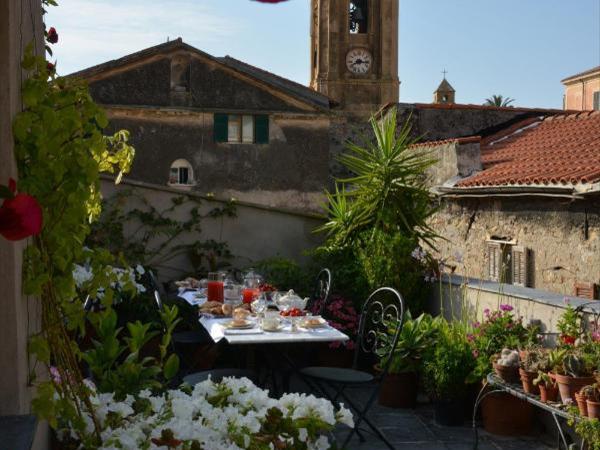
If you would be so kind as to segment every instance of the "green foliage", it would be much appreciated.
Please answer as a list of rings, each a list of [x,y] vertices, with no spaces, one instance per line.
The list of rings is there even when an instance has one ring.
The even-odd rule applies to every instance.
[[[152,329],[152,324],[138,321],[127,323],[127,334],[123,336],[125,330],[117,325],[117,315],[113,309],[91,314],[90,320],[96,335],[91,349],[84,351],[82,358],[88,365],[96,383],[98,391],[106,393],[115,392],[115,399],[122,400],[129,394],[134,395],[144,389],[157,389],[162,386],[161,377],[166,383],[176,375],[179,365],[178,358],[174,353],[167,357],[172,332],[178,321],[176,307],[170,308],[165,307],[165,311],[160,315],[164,322],[165,331],[160,340],[158,358],[143,355],[143,350],[147,345],[161,334],[161,330]]]
[[[337,180],[335,192],[328,194],[328,221],[317,230],[328,234],[327,247],[349,249],[360,266],[371,289],[385,285],[397,288],[402,292],[413,311],[419,310],[428,293],[422,278],[423,267],[411,257],[411,253],[421,242],[432,246],[438,235],[428,226],[428,219],[435,211],[433,198],[426,184],[426,170],[436,162],[427,152],[411,147],[416,141],[411,138],[411,128],[408,120],[398,131],[396,110],[378,120],[374,117],[370,119],[375,140],[363,139],[362,145],[347,142],[348,152],[339,157],[340,161],[354,176]]]
[[[100,172],[116,173],[118,177],[130,168],[135,151],[127,144],[128,134],[125,130],[108,137],[103,135],[102,130],[108,122],[104,112],[92,100],[84,83],[71,78],[60,78],[48,72],[45,58],[34,56],[31,43],[26,50],[21,66],[29,74],[22,87],[23,111],[16,116],[13,123],[13,131],[20,190],[36,197],[42,207],[44,223],[42,231],[26,249],[24,257],[23,289],[25,294],[40,298],[42,314],[42,331],[29,347],[44,362],[54,364],[62,382],[44,382],[38,388],[39,395],[33,404],[40,416],[56,424],[56,415],[71,417],[76,425],[74,431],[83,442],[91,437],[98,440],[98,435],[88,435],[81,415],[84,410],[94,417],[87,390],[79,372],[76,347],[70,339],[69,330],[84,329],[84,317],[81,305],[77,298],[72,272],[75,263],[83,258],[83,243],[89,231],[89,224],[100,212]],[[107,288],[106,303],[110,302],[111,294]],[[41,345],[41,339],[47,344]]]
[[[580,337],[582,333],[581,318],[578,312],[569,304],[559,319],[556,325],[561,334],[560,337],[562,344],[566,345],[570,345],[574,344],[576,339]]]
[[[463,327],[458,324],[449,324],[444,321],[440,323],[436,345],[426,354],[423,365],[423,377],[426,390],[430,397],[436,400],[450,400],[463,398],[466,391],[467,379],[474,367],[474,360],[469,343],[466,338]]]
[[[442,319],[438,317],[434,319],[430,314],[422,314],[414,320],[408,310],[405,316],[404,324],[400,333],[397,345],[395,350],[391,357],[389,372],[394,373],[419,372],[422,368],[423,357],[428,350],[435,345]],[[394,324],[388,328],[387,334],[381,337],[384,339],[392,339],[396,331],[396,325]]]
[[[488,310],[484,311],[486,318],[482,324],[476,323],[474,327],[473,333],[468,336],[476,359],[476,366],[469,381],[476,382],[486,377],[492,368],[492,363],[491,359],[505,348],[513,349],[522,348],[527,344],[528,334],[520,319],[515,318],[510,305],[500,305],[500,310],[492,312]]]
[[[483,104],[486,106],[505,107],[509,107],[515,100],[509,97],[504,97],[501,95],[494,95],[491,97],[486,99],[485,103]]]
[[[236,213],[234,202],[211,208],[206,213],[202,212],[203,200],[192,196],[177,196],[170,199],[170,204],[159,210],[133,188],[118,193],[104,203],[102,216],[93,226],[92,231],[87,241],[87,246],[108,248],[114,255],[123,254],[130,263],[153,267],[167,262],[180,254],[185,254],[189,257],[193,273],[201,273],[219,269],[227,266],[229,260],[232,256],[226,243],[209,240],[197,240],[187,244],[176,244],[184,234],[201,235],[203,222],[208,219],[219,219],[223,217],[235,217]],[[127,204],[135,202],[141,206],[126,209]],[[179,220],[179,215],[185,219]]]
[[[343,244],[364,239],[364,231],[372,232],[378,230],[391,234],[399,233],[431,244],[436,235],[427,223],[427,219],[434,213],[433,198],[427,187],[425,171],[436,162],[428,153],[410,148],[417,141],[410,137],[411,127],[408,121],[397,131],[396,110],[393,110],[379,121],[373,116],[370,121],[375,139],[373,141],[363,138],[362,146],[351,142],[347,142],[348,152],[340,156],[339,161],[355,175],[338,181],[342,186],[341,190],[336,186],[336,193],[328,193],[329,205],[329,221],[319,229],[325,231],[334,243]]]
[[[391,286],[399,288],[405,300],[412,310],[418,312],[423,311],[425,303],[431,294],[430,286],[424,282],[423,266],[411,256],[412,251],[419,245],[415,237],[408,237],[398,233],[391,234],[375,229],[367,242],[365,239],[365,245],[357,247],[356,254],[372,290],[381,286]]]
[[[360,306],[367,298],[370,293],[370,286],[365,274],[363,266],[357,262],[357,256],[353,248],[349,246],[341,247],[333,245],[327,245],[316,248],[308,253],[311,259],[309,265],[309,271],[314,278],[321,268],[329,268],[332,272],[332,283],[331,290],[333,294],[337,294],[345,298],[352,300],[356,306]]]
[[[577,421],[575,425],[575,431],[580,437],[586,441],[589,450],[600,450],[600,420],[596,419],[581,418],[581,420]]]
[[[314,281],[313,277],[318,273],[310,274],[308,270],[295,261],[288,259],[279,257],[275,257],[256,262],[253,266],[257,272],[264,276],[268,282],[279,290],[285,291],[293,288],[299,295],[303,297],[312,295],[313,285]]]

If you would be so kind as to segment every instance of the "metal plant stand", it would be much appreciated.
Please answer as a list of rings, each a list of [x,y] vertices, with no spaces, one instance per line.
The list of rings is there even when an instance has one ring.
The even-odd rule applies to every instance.
[[[563,449],[568,450],[571,448],[566,436],[564,429],[569,419],[579,420],[579,418],[565,410],[563,405],[559,403],[547,403],[541,402],[538,396],[525,393],[520,385],[507,383],[494,373],[490,373],[487,377],[485,382],[477,397],[474,408],[472,420],[472,424],[474,435],[474,450],[478,449],[479,434],[476,419],[478,409],[483,399],[491,394],[506,393],[523,400],[541,409],[550,413],[558,430],[557,447],[559,450]],[[580,450],[584,450],[585,442],[581,441]]]

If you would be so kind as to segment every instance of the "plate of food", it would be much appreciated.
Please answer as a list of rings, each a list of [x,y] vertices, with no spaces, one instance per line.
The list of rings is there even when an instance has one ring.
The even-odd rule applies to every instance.
[[[232,306],[224,303],[211,301],[208,301],[199,307],[200,314],[209,314],[216,317],[231,317],[233,310]]]
[[[239,329],[237,330],[248,329],[255,327],[255,323],[251,321],[244,319],[234,319],[223,324],[224,327],[230,329]]]
[[[307,328],[321,328],[326,327],[328,326],[328,322],[320,316],[309,316],[302,320],[301,325],[302,327]]]

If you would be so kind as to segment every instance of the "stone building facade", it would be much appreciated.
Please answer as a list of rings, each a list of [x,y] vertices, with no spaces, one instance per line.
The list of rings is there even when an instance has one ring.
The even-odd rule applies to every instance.
[[[578,74],[569,77],[562,80],[565,89],[564,98],[564,109],[574,111],[578,110],[583,111],[596,110],[600,110],[600,66],[594,68]]]
[[[430,224],[445,239],[438,241],[437,256],[443,259],[456,274],[499,283],[587,298],[598,298],[600,279],[600,113],[582,113],[542,118],[534,117],[523,120],[492,134],[424,143],[415,147],[415,151],[432,150],[439,160],[430,173],[430,186],[439,198],[439,207]]]
[[[231,197],[272,206],[283,206],[310,211],[318,206],[328,179],[330,113],[328,98],[310,89],[230,58],[215,58],[182,42],[178,39],[74,74],[87,80],[93,98],[106,108],[111,124],[111,130],[128,129],[137,154],[129,179],[214,194],[218,197]]]

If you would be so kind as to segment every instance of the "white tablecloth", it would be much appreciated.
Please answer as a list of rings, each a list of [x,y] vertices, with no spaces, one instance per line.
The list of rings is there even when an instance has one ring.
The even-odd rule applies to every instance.
[[[200,322],[209,333],[214,342],[218,342],[224,338],[230,344],[261,344],[284,343],[317,342],[323,342],[346,341],[350,338],[343,333],[332,327],[319,328],[307,330],[302,328],[297,332],[291,332],[291,325],[286,323],[283,330],[275,332],[262,331],[258,326],[249,330],[227,330],[222,324],[232,319],[214,318],[201,317]]]
[[[204,296],[200,296],[201,292],[200,290],[196,290],[184,289],[180,288],[179,291],[178,296],[186,300],[190,305],[195,306],[200,306],[206,302],[207,298]]]

